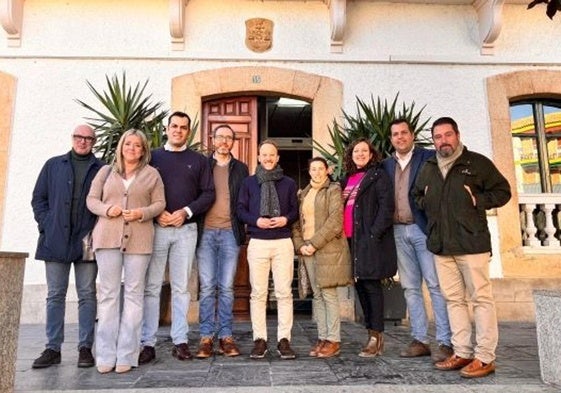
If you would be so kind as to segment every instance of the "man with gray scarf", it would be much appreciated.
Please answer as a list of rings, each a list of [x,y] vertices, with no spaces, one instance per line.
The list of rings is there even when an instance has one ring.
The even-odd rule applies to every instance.
[[[498,341],[498,325],[489,272],[489,265],[491,254],[491,243],[485,210],[502,206],[510,200],[511,195],[509,183],[487,157],[469,150],[462,144],[457,124],[451,117],[441,117],[433,123],[431,130],[437,156],[427,160],[418,177],[413,191],[417,205],[427,213],[428,229],[427,247],[434,255],[441,290],[446,300],[451,329],[454,354],[445,360],[434,364],[438,370],[460,370],[461,377],[474,378],[487,376],[495,371],[495,352]],[[476,335],[476,347],[472,346],[471,339],[472,329],[468,302],[472,304]]]
[[[258,164],[255,175],[245,178],[240,189],[237,207],[237,215],[241,222],[247,224],[247,232],[250,238],[247,253],[251,287],[250,308],[254,345],[250,358],[257,359],[264,358],[268,350],[267,345],[266,308],[270,270],[272,270],[275,295],[278,307],[277,350],[282,359],[293,359],[297,356],[290,346],[291,332],[293,321],[292,286],[294,266],[294,249],[291,238],[291,225],[298,218],[297,187],[295,181],[284,175],[282,169],[278,164],[280,158],[276,143],[270,140],[265,140],[259,144]]]

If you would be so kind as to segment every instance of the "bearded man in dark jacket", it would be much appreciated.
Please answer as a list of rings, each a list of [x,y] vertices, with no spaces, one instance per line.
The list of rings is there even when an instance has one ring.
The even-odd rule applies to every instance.
[[[418,206],[426,212],[428,220],[428,230],[427,248],[434,253],[441,290],[446,300],[452,333],[453,355],[434,365],[439,370],[460,370],[460,376],[467,378],[484,377],[495,371],[495,352],[498,341],[498,325],[489,272],[491,249],[490,235],[487,223],[486,210],[503,206],[511,199],[510,185],[490,160],[483,155],[470,151],[462,144],[457,124],[452,118],[444,117],[434,122],[431,129],[437,156],[428,160],[419,174],[413,192]],[[472,305],[476,329],[476,348],[471,345],[471,323],[466,297]]]

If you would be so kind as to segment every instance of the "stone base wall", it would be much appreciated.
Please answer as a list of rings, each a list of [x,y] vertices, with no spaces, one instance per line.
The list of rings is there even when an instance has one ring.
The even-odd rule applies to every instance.
[[[28,285],[24,286],[20,322],[26,324],[44,324],[46,321],[46,311],[45,307],[47,292],[47,288],[44,283],[43,285]],[[341,315],[341,320],[350,321],[354,320],[354,311],[355,303],[354,290],[351,288],[339,288],[339,295]],[[75,287],[71,284],[68,289],[66,308],[66,316],[65,318],[67,323],[77,323],[78,319],[78,302]],[[189,312],[188,319],[189,323],[198,323],[199,309],[199,302],[192,292],[192,300]]]
[[[561,278],[505,278],[493,280],[493,288],[499,321],[510,321],[535,322],[535,309],[532,291],[536,289],[554,290],[561,287]],[[26,285],[24,288],[20,323],[45,323],[45,311],[46,285]],[[355,311],[355,303],[354,290],[347,288],[339,288],[339,295],[342,320],[350,321],[354,319]],[[67,297],[66,319],[67,323],[76,323],[78,318],[77,313],[77,299],[74,287],[70,285]],[[198,323],[198,301],[192,300],[188,320],[192,323]],[[432,319],[432,310],[427,292],[425,289],[425,299],[429,314]]]

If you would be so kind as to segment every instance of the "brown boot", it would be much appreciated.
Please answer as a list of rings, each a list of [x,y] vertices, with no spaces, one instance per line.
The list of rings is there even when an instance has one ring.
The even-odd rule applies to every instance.
[[[373,330],[369,330],[369,338],[365,346],[358,355],[361,357],[373,357],[381,355],[383,354],[384,340],[383,333]]]
[[[340,354],[340,343],[327,340],[325,340],[323,345],[318,352],[317,355],[318,358],[328,358],[332,357],[337,356]]]
[[[325,340],[318,339],[318,340],[315,344],[310,350],[309,355],[311,357],[317,357],[318,355],[318,353],[325,342]]]

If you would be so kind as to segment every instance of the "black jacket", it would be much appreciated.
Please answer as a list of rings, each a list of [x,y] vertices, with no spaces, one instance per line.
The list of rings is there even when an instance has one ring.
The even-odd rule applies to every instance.
[[[358,188],[353,210],[353,235],[351,240],[352,248],[353,278],[358,279],[382,279],[392,277],[397,273],[397,258],[393,230],[393,218],[395,202],[393,188],[388,175],[378,163],[367,170]],[[347,182],[346,177],[342,182],[343,190]]]
[[[437,162],[436,157],[427,160],[418,177],[413,191],[417,205],[426,212],[428,219],[428,233],[427,246],[430,251],[439,255],[451,255],[474,254],[491,251],[491,241],[487,223],[486,210],[502,206],[510,200],[511,195],[509,183],[487,157],[464,148],[463,152],[450,169],[445,179],[443,178]],[[476,202],[474,207],[471,194],[467,191],[466,185],[470,189]]]
[[[73,192],[74,174],[71,161],[71,152],[49,159],[44,165],[39,175],[33,191],[31,204],[33,209],[34,217],[38,225],[39,235],[35,259],[44,261],[68,263],[81,260],[82,256],[82,238],[94,227],[97,217],[86,208],[86,199],[93,179],[103,163],[92,154],[89,161],[89,165],[77,206],[77,226],[71,227],[71,211]]]
[[[236,239],[237,244],[240,245],[244,244],[246,237],[244,224],[237,218],[236,212],[239,190],[244,179],[249,176],[249,173],[247,165],[236,159],[232,156],[229,164],[228,185],[230,197],[230,215],[233,233]],[[198,226],[199,230],[199,235],[201,235],[204,228],[204,216],[202,216]],[[217,162],[212,155],[209,157],[211,168],[213,169]]]

